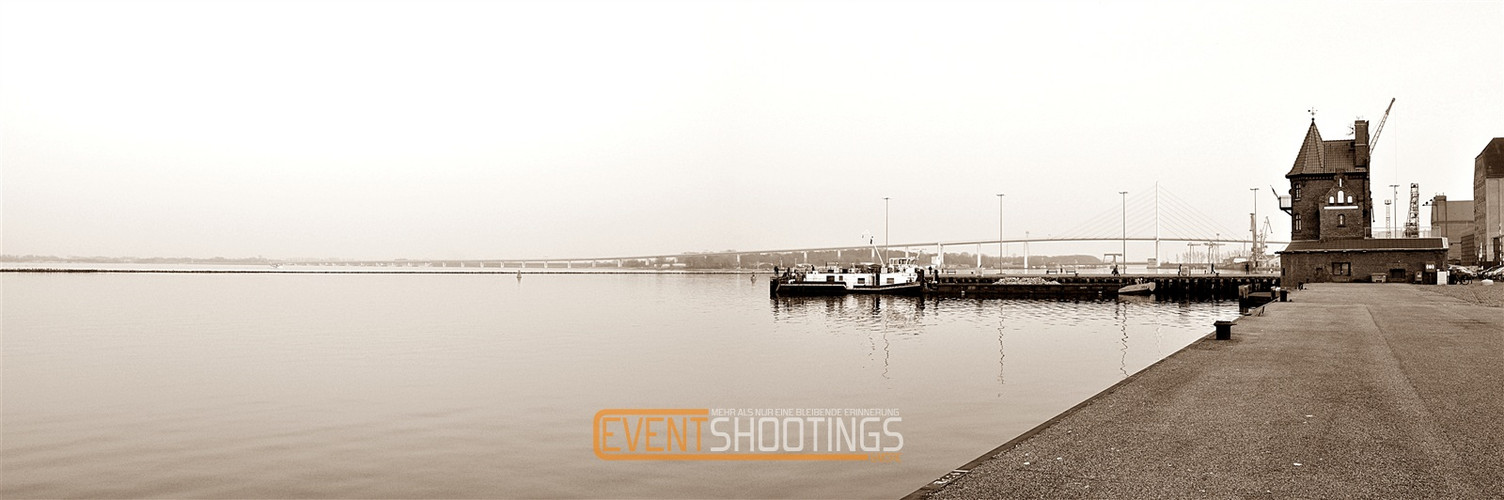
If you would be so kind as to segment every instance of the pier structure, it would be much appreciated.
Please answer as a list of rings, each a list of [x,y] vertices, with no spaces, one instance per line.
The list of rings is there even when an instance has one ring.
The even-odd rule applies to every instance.
[[[1251,293],[1258,292],[1267,293],[1272,289],[1280,286],[1280,277],[1271,275],[1198,275],[1188,276],[1145,274],[1131,275],[1036,275],[1031,277],[1051,284],[1021,284],[999,283],[999,276],[950,275],[942,274],[925,291],[926,295],[944,297],[999,298],[1023,298],[1092,299],[1117,297],[1120,287],[1139,282],[1151,282],[1155,284],[1154,297],[1158,299],[1225,300],[1245,298]]]

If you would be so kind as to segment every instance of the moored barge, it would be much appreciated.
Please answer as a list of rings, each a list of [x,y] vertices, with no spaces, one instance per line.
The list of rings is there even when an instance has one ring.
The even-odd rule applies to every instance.
[[[865,294],[920,295],[924,292],[925,272],[915,264],[912,257],[890,258],[886,265],[872,264],[861,264],[847,268],[837,264],[816,267],[805,263],[776,275],[770,279],[770,295],[830,295]]]

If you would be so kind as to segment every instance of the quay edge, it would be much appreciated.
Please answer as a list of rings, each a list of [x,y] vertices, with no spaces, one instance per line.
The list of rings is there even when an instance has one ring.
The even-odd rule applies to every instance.
[[[1280,276],[1266,275],[1213,276],[1171,276],[1149,275],[1095,276],[1070,276],[1046,275],[1041,278],[1060,284],[997,284],[998,276],[968,276],[942,275],[926,287],[926,295],[944,297],[1015,298],[1116,298],[1118,289],[1141,280],[1155,283],[1154,296],[1159,299],[1202,300],[1238,299],[1249,291],[1266,291],[1281,285]]]
[[[1393,497],[1483,498],[1504,490],[1504,421],[1492,417],[1504,413],[1504,372],[1477,369],[1482,366],[1504,366],[1504,317],[1497,308],[1456,299],[1429,286],[1384,284],[1316,284],[1294,294],[1292,301],[1265,306],[1266,313],[1240,318],[1229,340],[1201,339],[919,489],[905,498],[1103,497],[1108,498],[1225,497]]]

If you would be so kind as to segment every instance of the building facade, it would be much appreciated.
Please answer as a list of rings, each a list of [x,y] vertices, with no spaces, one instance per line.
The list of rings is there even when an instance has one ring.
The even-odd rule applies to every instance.
[[[1472,200],[1449,200],[1446,195],[1437,195],[1428,203],[1431,207],[1430,216],[1431,236],[1446,238],[1448,243],[1447,262],[1463,265],[1475,265],[1477,261],[1473,236],[1475,212]]]
[[[1489,265],[1498,265],[1504,252],[1504,138],[1493,138],[1475,159],[1474,180],[1474,219],[1475,225],[1474,248],[1480,262]]]
[[[1291,215],[1291,244],[1281,252],[1282,281],[1288,286],[1317,282],[1403,282],[1424,281],[1445,265],[1446,244],[1442,238],[1371,238],[1372,200],[1369,182],[1370,151],[1367,121],[1357,120],[1354,124],[1354,140],[1323,140],[1313,118],[1291,170],[1285,175],[1290,184],[1288,202],[1281,207]]]

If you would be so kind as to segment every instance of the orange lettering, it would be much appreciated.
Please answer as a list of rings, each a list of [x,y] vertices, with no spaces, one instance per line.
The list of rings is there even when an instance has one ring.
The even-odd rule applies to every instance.
[[[661,422],[665,421],[663,417],[649,417],[644,419],[647,430],[644,439],[644,450],[650,452],[661,451],[665,451],[665,447],[655,447],[651,445],[651,437],[658,435],[658,434],[652,431],[652,423],[656,421]]]
[[[696,426],[696,451],[702,451],[702,444],[701,440],[702,436],[702,424],[708,421],[708,417],[695,417],[690,419],[695,422]]]
[[[642,424],[641,416],[638,419],[638,428],[635,434],[627,423],[625,418],[623,418],[623,427],[626,432],[626,436],[628,447],[628,451],[634,452],[637,451],[637,437],[640,436]]]
[[[606,452],[613,452],[620,451],[620,447],[614,447],[606,446],[607,441],[613,434],[607,430],[609,421],[625,419],[618,417],[616,418],[603,418],[600,423],[601,429],[601,451]]]

